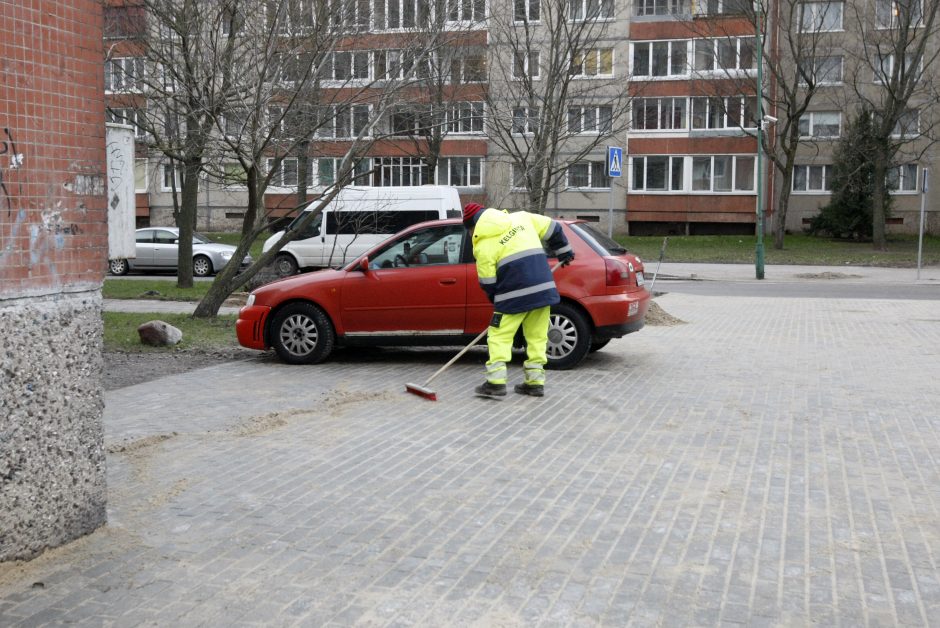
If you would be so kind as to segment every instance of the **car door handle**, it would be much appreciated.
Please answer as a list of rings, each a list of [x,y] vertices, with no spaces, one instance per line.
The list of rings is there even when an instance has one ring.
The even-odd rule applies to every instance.
[[[455,278],[444,278],[438,282],[442,285],[453,285],[457,283],[457,279]]]

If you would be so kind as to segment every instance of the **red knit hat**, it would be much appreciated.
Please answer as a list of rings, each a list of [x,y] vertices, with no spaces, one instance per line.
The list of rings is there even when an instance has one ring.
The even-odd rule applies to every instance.
[[[466,204],[463,209],[463,220],[465,224],[470,224],[474,222],[477,215],[485,209],[481,204],[471,202]]]

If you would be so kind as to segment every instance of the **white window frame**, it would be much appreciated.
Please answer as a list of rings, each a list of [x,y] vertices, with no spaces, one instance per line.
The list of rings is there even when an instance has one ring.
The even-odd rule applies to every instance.
[[[687,193],[686,173],[688,168],[687,156],[667,155],[636,155],[629,159],[630,192],[645,194],[683,194]],[[647,184],[649,180],[649,168],[651,164],[650,159],[665,160],[665,176],[666,186],[662,188],[649,188]],[[636,167],[642,167],[642,183],[638,182]],[[679,176],[678,186],[674,185],[677,174]],[[676,172],[677,166],[680,171]]]
[[[372,26],[374,19],[374,5],[370,2],[360,4],[359,2],[346,0],[328,0],[329,4],[328,13],[330,26],[340,29],[343,32],[369,30]],[[363,18],[359,9],[364,7],[368,7],[369,15]],[[340,11],[337,13],[334,9],[335,4],[341,4]],[[347,12],[347,8],[352,8],[352,13]],[[341,19],[336,19],[338,14]]]
[[[183,171],[181,165],[163,163],[161,166],[161,191],[168,192],[174,189],[174,188],[167,185],[168,177],[168,171],[171,167],[173,170],[173,176],[176,190],[182,190],[182,185]]]
[[[311,187],[324,188],[334,184],[336,180],[336,174],[342,161],[343,157],[320,157],[310,159],[308,177]],[[369,158],[360,158],[354,169],[354,178],[350,184],[362,187],[368,187],[372,185],[372,160]],[[322,165],[329,162],[332,172],[330,181],[324,183],[321,179]]]
[[[450,79],[452,83],[459,84],[465,84],[484,83],[488,81],[487,70],[487,62],[486,55],[481,52],[480,54],[457,57],[451,60],[450,75]],[[482,72],[480,76],[473,78],[468,78],[468,73],[467,68],[469,60],[479,61],[482,67]],[[455,64],[457,67],[457,73],[460,76],[455,76]]]
[[[135,158],[134,162],[135,184],[135,193],[145,193],[149,191],[149,174],[150,176],[149,162],[148,158]],[[143,178],[142,187],[138,185],[138,179]],[[143,176],[139,178],[138,173],[141,172]]]
[[[613,107],[609,105],[572,105],[567,108],[567,120],[566,124],[568,133],[572,134],[587,135],[607,135],[611,133],[613,120]],[[575,110],[578,122],[578,130],[572,129],[572,116]],[[602,125],[602,110],[607,110],[606,125]],[[589,119],[593,120],[589,126],[584,122]]]
[[[418,186],[428,184],[430,180],[430,171],[426,162],[416,157],[373,157],[372,185],[376,187],[399,186]],[[407,177],[410,183],[404,182]]]
[[[572,22],[581,22],[610,20],[614,18],[615,6],[614,0],[566,0],[567,19]],[[606,10],[608,14],[602,14]],[[592,11],[597,11],[593,15]]]
[[[141,93],[142,85],[146,77],[146,65],[144,57],[116,57],[107,60],[105,67],[105,93]],[[128,67],[131,70],[129,74]]]
[[[916,108],[908,108],[901,114],[901,118],[892,130],[891,137],[895,139],[908,139],[920,136],[920,123],[921,119],[920,110]],[[904,123],[907,117],[914,117],[913,132],[904,132],[910,130],[910,127],[905,128]]]
[[[689,110],[690,130],[698,132],[705,131],[714,131],[752,129],[758,128],[756,122],[753,118],[756,114],[756,97],[742,96],[712,97],[690,97]],[[699,103],[704,103],[706,108],[704,115],[706,126],[696,126],[696,115]],[[720,126],[708,126],[708,122],[713,120],[712,107],[718,107],[716,115],[720,116]],[[739,121],[743,121],[748,124],[734,123],[730,111],[736,107],[739,112],[738,117]],[[722,105],[715,105],[716,100],[724,101]],[[753,110],[748,107],[749,101],[753,103]],[[753,115],[748,121],[749,114]]]
[[[828,85],[841,85],[844,80],[844,59],[843,55],[830,55],[826,56],[816,57],[812,58],[813,66],[811,74],[815,77],[817,85],[823,86]],[[838,80],[830,80],[822,76],[823,72],[823,64],[833,60],[838,60]],[[801,84],[806,84],[801,80]]]
[[[520,168],[515,162],[510,165],[510,189],[515,192],[525,191],[527,189],[524,184],[525,176],[518,176],[518,171]],[[522,185],[518,184],[522,181]]]
[[[713,74],[726,75],[730,73],[757,71],[756,40],[752,37],[721,37],[715,38],[693,39],[692,43],[689,67],[694,74]],[[727,45],[733,42],[734,50],[734,64],[730,67],[725,67],[721,62],[722,47]],[[704,68],[697,68],[700,49],[705,53],[705,57],[711,61],[710,67]],[[750,43],[751,64],[745,67],[742,60],[743,52]]]
[[[364,124],[365,133],[362,137],[371,137],[372,133],[371,120],[371,105],[365,104],[350,104],[348,105],[329,105],[321,108],[321,115],[328,116],[329,122],[321,125],[317,130],[316,137],[324,139],[352,139],[358,137],[356,118],[357,111],[365,120],[360,120],[360,124]],[[344,135],[340,133],[342,126],[338,124],[340,116],[349,116],[345,121],[345,128],[351,132]]]
[[[694,14],[697,16],[711,16],[740,14],[741,10],[736,5],[742,4],[742,0],[699,0],[694,3]],[[749,6],[753,4],[749,0],[745,0]]]
[[[534,134],[538,128],[540,115],[541,112],[539,108],[521,107],[514,107],[512,113],[511,134],[517,136]]]
[[[575,58],[572,58],[571,65],[569,71],[571,76],[577,79],[613,78],[615,74],[615,49],[612,47],[604,47],[600,48],[594,48],[578,51],[574,54],[581,59],[580,70],[575,73]],[[602,61],[605,52],[609,52],[610,64],[610,69],[609,73],[602,73]],[[585,68],[588,64],[588,57],[593,57],[594,66],[598,71],[594,74],[585,73]]]
[[[900,11],[896,0],[875,0],[875,25],[877,29],[884,30],[898,28]],[[918,2],[920,9],[920,15],[916,22],[911,26],[919,27],[923,25],[923,1]],[[890,16],[886,22],[882,17],[886,15]]]
[[[271,15],[270,12],[274,5],[265,3],[263,8],[268,25],[273,21],[277,21],[273,31],[281,35],[298,34],[310,31],[315,28],[316,4],[318,0],[293,0],[289,3],[285,3],[277,6],[286,9],[277,15]],[[223,19],[222,28],[223,35],[228,35],[229,25],[231,18],[230,12],[226,12]],[[295,8],[298,10],[291,12],[288,8]]]
[[[800,3],[799,32],[806,33],[839,32],[844,31],[844,2],[840,0],[815,0]],[[826,21],[831,19],[829,14],[833,7],[838,7],[837,24],[827,26]]]
[[[484,101],[461,101],[448,105],[445,114],[446,132],[451,135],[481,135],[485,133],[486,110]]]
[[[540,6],[541,0],[513,0],[513,18],[515,23],[520,24],[527,23],[532,24],[536,24],[540,22]],[[520,7],[524,15],[523,19],[519,19]]]
[[[431,69],[431,59],[427,58],[416,59],[411,51],[397,49],[374,50],[371,56],[372,66],[372,73],[376,80],[411,80],[430,77]]]
[[[751,195],[755,193],[756,177],[756,159],[754,155],[740,155],[716,154],[714,155],[694,155],[689,158],[690,193],[697,195],[715,194],[720,195]],[[729,189],[715,190],[716,166],[718,158],[725,159],[730,158],[730,175],[731,179]],[[710,161],[708,172],[709,189],[695,188],[695,162],[708,157]],[[738,160],[751,160],[751,188],[739,189],[738,174]]]
[[[793,194],[819,195],[824,194],[830,194],[831,190],[833,171],[831,164],[798,164],[794,166],[793,177],[791,184],[791,189]],[[809,187],[812,180],[811,174],[814,169],[819,169],[820,174],[821,188]],[[805,186],[802,190],[797,188],[797,181],[799,172],[803,172],[803,179],[805,182]]]
[[[637,17],[676,15],[689,15],[692,13],[691,0],[635,0],[633,15]]]
[[[484,180],[484,160],[482,156],[449,156],[440,158],[437,167],[436,183],[440,185],[448,185],[462,189],[482,188]],[[456,160],[467,160],[461,164],[465,183],[452,179],[452,166]]]
[[[117,124],[121,124],[133,127],[135,139],[139,140],[143,140],[147,138],[148,134],[138,121],[146,115],[140,108],[134,107],[108,107],[106,111],[106,115],[109,122]]]
[[[455,25],[479,23],[486,19],[487,13],[487,4],[485,0],[446,0],[446,6],[442,8],[446,13],[445,20],[447,24]],[[459,11],[460,15],[455,18],[455,9]],[[466,18],[468,11],[470,16]]]
[[[607,164],[606,160],[584,160],[569,165],[566,171],[566,189],[577,191],[605,191],[610,190],[610,178],[607,171]],[[588,186],[575,186],[571,185],[571,169],[576,166],[587,166]],[[606,179],[606,185],[595,185],[595,176],[598,163],[600,166],[601,180]]]
[[[814,138],[819,139],[836,138],[841,137],[842,129],[842,115],[840,111],[815,111],[806,113],[800,118],[799,125],[801,138]],[[835,135],[825,135],[816,132],[817,126],[822,126],[817,121],[817,117],[825,116],[837,116],[838,120],[838,129]],[[804,125],[807,131],[804,134]],[[827,124],[824,126],[831,126]]]
[[[690,62],[691,40],[684,39],[682,40],[662,40],[633,42],[630,46],[630,59],[631,73],[634,78],[641,78],[645,80],[669,80],[678,77],[689,77],[691,68]],[[666,62],[667,74],[656,75],[652,74],[654,63],[654,49],[656,45],[667,45],[667,55]],[[641,73],[636,64],[638,50],[642,47],[647,47],[647,62],[646,73]],[[674,66],[677,62],[673,60],[681,49],[684,54],[681,73],[674,73]]]
[[[890,168],[886,176],[886,186],[889,192],[894,195],[917,194],[919,191],[918,187],[919,183],[919,168],[917,163],[910,163],[908,164],[903,164]]]
[[[341,86],[347,84],[363,84],[371,78],[372,74],[372,58],[371,51],[361,50],[347,50],[345,51],[335,51],[330,53],[328,66],[329,70],[328,77],[324,78],[322,82],[335,86]],[[336,62],[338,55],[350,55],[350,78],[337,78],[337,66]],[[357,60],[361,60],[364,59],[366,71],[364,76],[357,75],[356,70],[358,66],[361,69],[361,63],[357,64]]]
[[[221,176],[220,186],[226,189],[236,189],[241,190],[247,188],[247,174],[241,164],[236,161],[227,161],[222,163],[222,178]],[[239,169],[241,174],[246,177],[246,181],[228,181],[228,167],[233,165],[234,169]]]
[[[525,51],[521,53],[517,52],[514,55],[512,67],[512,80],[522,80],[527,78],[531,80],[539,80],[541,68],[540,59],[540,51]],[[533,65],[536,73],[532,74]]]
[[[647,97],[635,99],[632,104],[631,131],[639,133],[679,132],[689,130],[690,119],[689,98],[685,97]],[[655,103],[656,113],[655,119],[656,127],[645,126],[646,117],[638,117],[640,113],[648,110],[652,103]],[[676,104],[681,102],[681,126],[674,126],[662,127],[662,121],[668,119],[671,123],[675,118]],[[639,126],[636,120],[641,120],[645,123]]]
[[[277,171],[271,178],[269,184],[269,188],[276,188],[288,190],[293,190],[297,188],[299,179],[299,174],[298,159],[295,157],[286,157],[282,159]],[[265,164],[267,172],[271,171],[274,158],[267,158]]]
[[[874,71],[873,82],[877,84],[883,85],[887,84],[886,79],[890,79],[893,74],[894,66],[896,55],[891,53],[879,58],[877,56],[872,63],[872,67]],[[916,70],[917,76],[919,80],[923,65],[923,60],[921,57],[921,62]],[[908,72],[911,72],[910,63],[908,63]],[[905,55],[906,58],[912,55]]]

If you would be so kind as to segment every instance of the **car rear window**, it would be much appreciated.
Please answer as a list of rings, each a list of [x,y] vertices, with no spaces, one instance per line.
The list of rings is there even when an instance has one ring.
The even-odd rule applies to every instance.
[[[620,255],[626,253],[627,249],[605,234],[599,231],[587,223],[574,223],[569,225],[570,229],[580,237],[596,252],[602,256],[611,256]]]

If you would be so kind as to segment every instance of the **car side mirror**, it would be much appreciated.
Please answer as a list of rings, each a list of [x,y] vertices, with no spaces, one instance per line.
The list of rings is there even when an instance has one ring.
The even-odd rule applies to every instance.
[[[358,269],[363,272],[368,273],[370,269],[370,263],[368,257],[364,257],[359,260]]]

